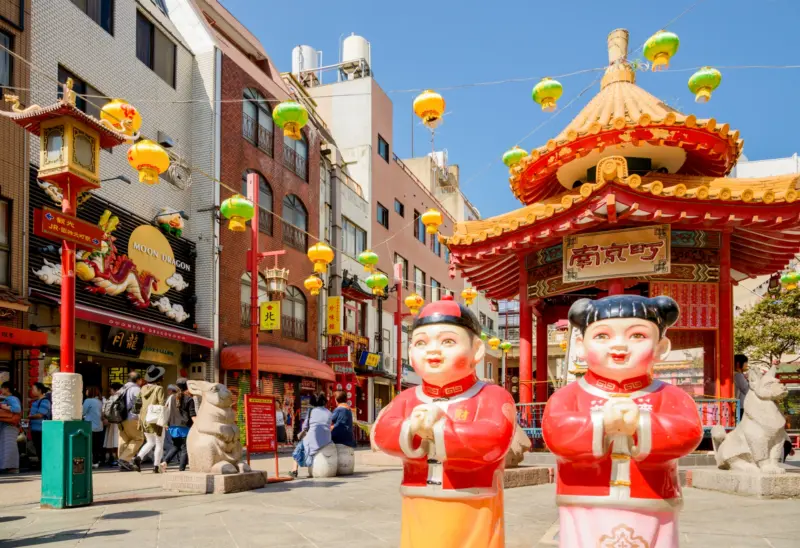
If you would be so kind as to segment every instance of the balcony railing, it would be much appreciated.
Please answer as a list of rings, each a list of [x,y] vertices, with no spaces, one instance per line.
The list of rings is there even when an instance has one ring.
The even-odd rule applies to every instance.
[[[306,324],[305,320],[301,320],[290,316],[282,315],[281,320],[281,336],[288,338],[303,341],[307,341],[306,330]]]
[[[283,242],[295,249],[296,249],[305,253],[308,247],[307,242],[307,234],[297,227],[284,221],[282,222],[283,230]]]
[[[292,149],[284,145],[283,151],[284,149],[283,160],[284,166],[292,171],[304,181],[307,181],[307,158],[300,156]]]
[[[258,124],[256,120],[243,112],[242,125],[242,130],[244,138],[251,142],[268,155],[273,157],[273,133],[267,128]]]
[[[240,322],[241,327],[250,327],[250,313],[251,307],[249,303],[241,303],[240,306],[241,309]]]
[[[258,208],[259,220],[259,232],[272,236],[273,234],[273,215],[267,210],[262,208]]]

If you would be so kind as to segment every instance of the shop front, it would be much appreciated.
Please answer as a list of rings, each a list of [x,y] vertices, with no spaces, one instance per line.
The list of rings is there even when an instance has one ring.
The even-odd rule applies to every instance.
[[[47,343],[47,339],[45,335],[39,332],[11,327],[0,327],[0,383],[10,381],[23,397],[27,396],[27,387],[34,383],[39,382],[38,373],[39,359]],[[27,385],[24,380],[28,379]]]

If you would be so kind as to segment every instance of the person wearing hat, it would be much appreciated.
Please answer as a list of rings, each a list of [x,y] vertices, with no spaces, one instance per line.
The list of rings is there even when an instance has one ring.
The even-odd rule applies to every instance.
[[[139,429],[143,432],[146,441],[133,461],[133,469],[140,473],[142,459],[154,450],[154,473],[162,473],[167,466],[162,462],[164,442],[164,427],[166,423],[164,408],[166,401],[165,391],[160,385],[154,384],[161,380],[165,372],[165,368],[151,364],[146,371],[144,376],[145,384],[141,389],[140,395],[141,401],[141,408],[139,416]]]
[[[424,307],[412,326],[409,354],[412,366],[424,383],[419,387],[401,392],[382,412],[375,424],[373,433],[375,445],[388,454],[403,459],[401,547],[474,548],[499,548],[504,546],[504,528],[502,482],[505,456],[513,439],[515,423],[515,407],[512,395],[499,386],[479,381],[474,370],[484,357],[485,347],[480,337],[481,327],[474,314],[449,296]]]
[[[560,546],[571,548],[625,545],[679,548],[677,513],[683,503],[677,469],[678,459],[692,452],[702,440],[703,430],[695,403],[689,394],[676,386],[653,379],[654,363],[666,358],[672,345],[664,332],[678,320],[678,304],[669,297],[648,298],[636,295],[616,295],[597,300],[581,299],[573,304],[569,312],[570,324],[581,333],[575,340],[578,357],[586,361],[589,369],[583,378],[556,391],[546,404],[543,420],[543,436],[548,448],[557,456],[557,501],[560,519]]]

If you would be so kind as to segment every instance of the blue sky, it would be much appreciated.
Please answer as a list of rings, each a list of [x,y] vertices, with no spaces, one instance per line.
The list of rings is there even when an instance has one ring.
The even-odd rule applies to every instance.
[[[630,0],[492,3],[487,0],[381,2],[373,0],[299,0],[279,2],[255,0],[222,0],[223,4],[257,36],[281,71],[290,71],[292,47],[303,43],[324,51],[324,65],[337,62],[340,36],[356,32],[372,43],[372,67],[376,79],[385,91],[415,88],[432,88],[513,78],[552,76],[606,65],[606,35],[615,28],[627,28],[631,34],[631,51],[641,45],[648,37],[697,1]],[[599,90],[599,83],[567,108],[547,115],[530,98],[533,81],[443,91],[449,113],[436,135],[437,148],[447,148],[450,162],[460,164],[462,189],[486,218],[521,206],[508,189],[507,170],[500,160],[502,153],[547,120],[543,126],[519,145],[528,150],[543,144],[558,133]],[[740,130],[745,142],[744,152],[750,160],[788,156],[798,151],[800,69],[722,69],[723,81],[707,105],[696,104],[686,85],[690,72],[638,73],[637,84],[673,106],[699,118],[712,117]],[[800,18],[800,3],[795,0],[705,0],[669,28],[681,38],[681,46],[670,67],[677,69],[700,66],[783,65],[800,64],[795,36]],[[410,108],[414,93],[388,93],[394,104],[393,150],[403,158],[411,155]],[[561,108],[596,78],[599,72],[559,79],[564,87]],[[419,155],[429,151],[427,129],[415,123],[415,153]]]

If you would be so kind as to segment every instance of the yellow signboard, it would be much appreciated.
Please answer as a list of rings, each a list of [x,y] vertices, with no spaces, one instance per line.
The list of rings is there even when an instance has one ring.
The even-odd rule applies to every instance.
[[[342,296],[328,296],[326,320],[327,330],[327,335],[340,335],[342,332]]]
[[[368,353],[365,360],[365,365],[368,367],[373,368],[378,366],[380,362],[381,354],[375,353]]]
[[[563,283],[576,283],[613,278],[636,277],[669,273],[671,268],[670,257],[670,225],[657,225],[640,228],[581,234],[565,237],[563,243]]]
[[[277,330],[281,329],[281,301],[266,301],[259,304],[260,312],[260,330],[264,331]]]

